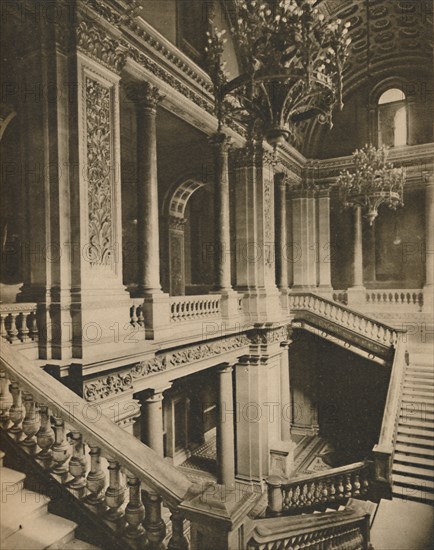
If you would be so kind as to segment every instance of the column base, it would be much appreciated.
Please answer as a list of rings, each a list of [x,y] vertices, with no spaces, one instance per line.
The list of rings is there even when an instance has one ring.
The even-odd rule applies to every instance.
[[[239,311],[238,304],[239,295],[236,291],[231,288],[227,289],[217,289],[209,293],[212,294],[218,294],[222,296],[221,303],[221,314],[223,319],[231,319],[238,318],[241,312]]]
[[[366,303],[366,290],[364,286],[354,286],[347,289],[347,298],[349,306],[364,306]]]
[[[434,285],[425,285],[423,288],[423,306],[422,311],[427,313],[432,316],[434,311]]]
[[[161,292],[152,294],[148,294],[143,297],[143,306],[145,329],[145,335],[146,339],[163,339],[171,336],[172,330],[170,323],[170,295]]]
[[[328,299],[332,299],[333,294],[333,290],[331,286],[332,285],[319,285],[316,289],[316,294]]]
[[[244,316],[248,316],[250,323],[281,322],[287,318],[287,310],[283,311],[281,304],[281,295],[277,288],[273,289],[248,289],[245,294],[244,301]]]

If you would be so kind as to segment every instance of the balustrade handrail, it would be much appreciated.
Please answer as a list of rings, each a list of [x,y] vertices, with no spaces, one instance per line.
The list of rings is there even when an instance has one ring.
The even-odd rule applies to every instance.
[[[256,525],[251,538],[248,544],[248,550],[260,548],[269,548],[267,545],[274,542],[284,541],[288,546],[282,546],[282,548],[292,548],[292,539],[302,536],[305,544],[308,540],[307,538],[310,534],[319,533],[322,542],[326,533],[335,531],[335,535],[340,536],[338,528],[350,526],[359,527],[363,536],[364,541],[363,549],[369,548],[369,514],[354,510],[348,509],[338,512],[329,512],[312,515],[304,515],[293,517],[285,517],[262,519],[256,521]]]
[[[284,481],[282,482],[282,486],[287,487],[305,482],[310,482],[323,479],[351,473],[369,467],[370,462],[366,460],[365,461],[361,461],[335,468],[333,468],[315,473],[309,474],[305,474],[291,478],[290,480]]]
[[[206,300],[207,301],[219,300],[223,296],[220,294],[201,294],[197,295],[193,295],[171,296],[170,299],[170,303],[180,303],[200,301]]]
[[[0,365],[10,377],[32,395],[35,401],[48,406],[56,411],[56,416],[60,417],[82,435],[84,439],[101,448],[106,456],[113,458],[124,468],[138,478],[145,486],[159,494],[168,505],[176,507],[185,499],[194,486],[185,476],[151,449],[118,426],[102,413],[97,422],[91,423],[84,413],[89,404],[61,383],[44,371],[33,367],[28,360],[11,350],[8,345],[3,345],[0,351]]]
[[[383,416],[378,444],[374,447],[374,451],[390,454],[393,459],[393,454],[398,422],[399,410],[402,397],[402,390],[406,367],[408,363],[408,354],[405,343],[398,339],[395,351],[391,370],[391,374]]]
[[[325,303],[332,307],[336,307],[348,313],[349,314],[357,316],[386,330],[396,333],[405,333],[406,329],[395,327],[382,322],[375,318],[370,316],[363,312],[351,308],[343,304],[323,297],[310,292],[291,292],[289,295],[289,299],[290,309],[301,310],[306,309],[312,311],[313,308],[306,306],[304,303],[299,307],[293,303],[293,298],[300,297],[304,298],[309,298],[319,303]],[[313,312],[325,317],[324,312],[315,311]]]

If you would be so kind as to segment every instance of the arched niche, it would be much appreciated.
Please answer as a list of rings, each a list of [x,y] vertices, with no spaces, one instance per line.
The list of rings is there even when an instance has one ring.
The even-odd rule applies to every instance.
[[[202,221],[202,226],[214,228],[214,221],[208,217],[212,212],[211,200],[207,200],[210,188],[207,182],[195,177],[189,177],[178,183],[172,188],[167,197],[164,207],[164,217],[166,221],[167,249],[167,270],[166,281],[170,295],[174,296],[186,294],[186,286],[193,286],[191,272],[200,272],[201,268],[193,261],[202,258],[209,263],[212,256],[212,243],[208,242],[209,248],[205,249],[202,242],[197,242],[202,238],[196,226],[198,222]],[[192,195],[199,199],[192,207]]]

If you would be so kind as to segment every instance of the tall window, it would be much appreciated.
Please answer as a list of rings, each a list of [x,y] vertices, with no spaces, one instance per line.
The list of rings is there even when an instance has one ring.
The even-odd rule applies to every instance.
[[[378,141],[380,146],[384,145],[393,147],[407,144],[407,117],[406,98],[404,92],[397,88],[391,88],[384,92],[380,97],[378,103]]]

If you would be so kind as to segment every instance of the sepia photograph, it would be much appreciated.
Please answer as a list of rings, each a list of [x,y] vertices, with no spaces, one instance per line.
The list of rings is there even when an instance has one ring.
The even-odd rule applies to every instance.
[[[0,0],[0,550],[431,550],[434,546],[434,113],[433,0]]]

